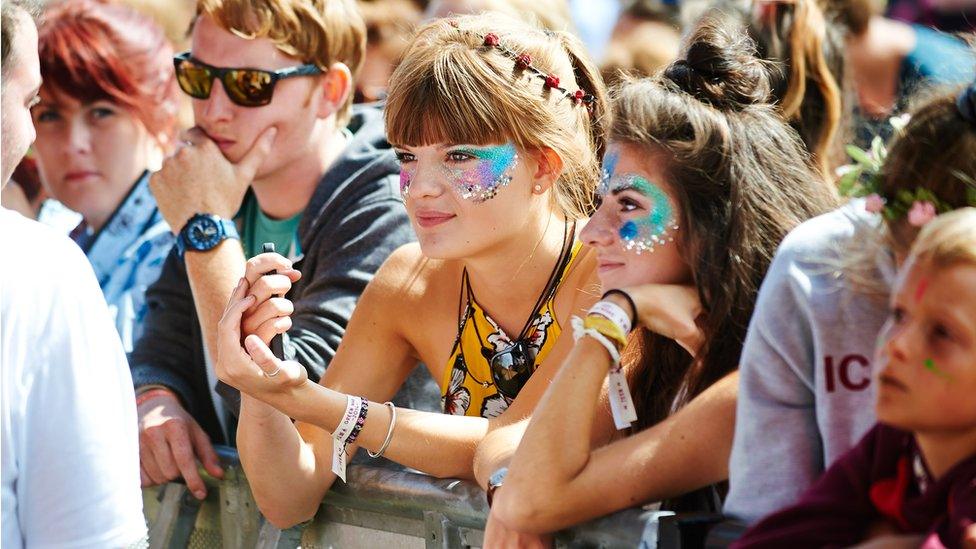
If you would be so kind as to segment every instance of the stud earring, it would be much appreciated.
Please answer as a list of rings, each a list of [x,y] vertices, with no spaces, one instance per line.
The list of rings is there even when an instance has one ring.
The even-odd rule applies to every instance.
[[[534,190],[536,193],[540,193],[542,190],[542,186],[538,184],[534,185]]]

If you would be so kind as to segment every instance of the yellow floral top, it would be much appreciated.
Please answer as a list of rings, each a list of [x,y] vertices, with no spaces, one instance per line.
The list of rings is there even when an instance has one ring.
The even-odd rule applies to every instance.
[[[459,323],[459,331],[441,385],[443,411],[447,414],[477,416],[488,418],[497,417],[507,409],[512,400],[498,392],[493,379],[489,359],[497,353],[510,347],[514,342],[474,299],[469,298],[463,315]],[[536,313],[531,323],[526,340],[535,357],[532,369],[537,369],[554,346],[560,335],[561,329],[554,312],[554,299],[557,292],[553,292]],[[573,247],[570,258],[558,279],[557,291],[583,245],[578,242]]]

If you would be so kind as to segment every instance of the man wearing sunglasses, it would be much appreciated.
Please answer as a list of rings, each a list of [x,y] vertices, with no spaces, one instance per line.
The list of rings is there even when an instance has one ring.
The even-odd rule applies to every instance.
[[[185,134],[180,148],[152,178],[151,186],[164,216],[178,237],[177,249],[168,257],[158,281],[147,292],[148,313],[144,335],[130,355],[140,421],[140,453],[144,486],[182,477],[198,499],[207,493],[197,470],[196,459],[215,477],[222,474],[212,443],[233,443],[235,406],[216,394],[213,368],[216,327],[223,308],[242,275],[248,276],[259,302],[281,294],[290,281],[294,286],[288,295],[296,309],[283,345],[284,355],[304,364],[312,379],[318,379],[335,352],[360,293],[390,252],[414,238],[398,191],[398,163],[385,140],[381,112],[375,108],[351,109],[352,79],[361,64],[366,32],[353,0],[200,0],[192,32],[192,50],[174,57],[175,76],[183,92],[191,97],[197,126]],[[276,318],[249,328],[268,342],[288,318]],[[290,260],[283,263],[273,254],[260,255],[263,242],[271,242]]]

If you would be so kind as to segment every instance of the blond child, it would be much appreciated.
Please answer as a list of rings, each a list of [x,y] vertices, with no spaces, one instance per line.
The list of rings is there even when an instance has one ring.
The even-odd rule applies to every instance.
[[[772,546],[793,539],[819,546],[847,546],[869,540],[876,544],[934,547],[976,546],[976,357],[976,208],[966,208],[943,215],[929,223],[921,232],[897,278],[888,319],[877,343],[877,423],[852,450],[843,455],[795,504],[761,521],[738,542],[737,547]]]

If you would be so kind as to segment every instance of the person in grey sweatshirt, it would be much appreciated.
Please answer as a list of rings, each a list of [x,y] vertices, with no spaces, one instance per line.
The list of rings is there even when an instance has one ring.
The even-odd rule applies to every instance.
[[[212,476],[223,474],[212,445],[234,443],[237,394],[227,386],[219,395],[213,369],[216,323],[249,258],[261,253],[263,242],[271,242],[303,273],[300,282],[294,269],[264,277],[268,287],[279,287],[283,281],[295,284],[286,296],[295,304],[292,322],[283,342],[284,357],[301,362],[312,379],[319,379],[335,353],[361,293],[390,252],[415,239],[399,193],[399,166],[386,138],[380,109],[373,107],[351,109],[352,77],[362,58],[365,29],[352,0],[341,1],[301,24],[309,35],[321,35],[318,41],[295,37],[270,14],[261,12],[243,24],[233,14],[253,9],[245,0],[225,0],[202,7],[192,29],[192,51],[176,56],[176,75],[182,90],[192,97],[196,127],[183,137],[183,146],[154,176],[150,184],[160,209],[177,235],[177,245],[164,264],[159,280],[148,289],[145,333],[128,356],[137,393],[143,485],[159,484],[182,476],[198,499],[207,495],[195,463],[198,459]],[[268,36],[246,39],[251,30],[234,26],[255,24]],[[303,0],[310,15],[321,9],[321,3]],[[295,56],[282,56],[280,43],[289,43]],[[431,406],[436,406],[438,394],[430,384]]]
[[[783,240],[761,289],[743,349],[735,435],[730,463],[730,490],[724,508],[727,515],[750,524],[794,502],[840,455],[852,448],[874,423],[874,345],[888,313],[887,301],[897,264],[911,245],[920,227],[938,212],[976,204],[976,83],[965,90],[948,90],[932,97],[914,111],[910,122],[896,138],[878,177],[864,184],[865,200],[856,200],[835,211],[803,223]]]

